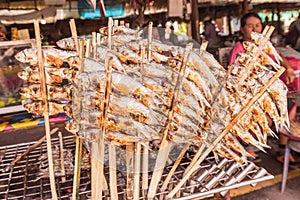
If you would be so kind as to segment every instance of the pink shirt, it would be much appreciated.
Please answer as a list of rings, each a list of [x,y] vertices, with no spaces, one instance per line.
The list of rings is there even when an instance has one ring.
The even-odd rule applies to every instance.
[[[245,50],[241,41],[238,41],[231,51],[229,55],[229,64],[232,64],[233,63],[235,59],[237,54],[241,53],[245,53]]]

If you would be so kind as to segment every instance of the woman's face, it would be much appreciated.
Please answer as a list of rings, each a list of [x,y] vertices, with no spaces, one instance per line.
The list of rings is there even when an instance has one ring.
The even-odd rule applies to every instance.
[[[260,33],[262,32],[262,24],[260,20],[261,19],[259,19],[255,17],[252,16],[250,17],[246,20],[246,22],[245,26],[240,28],[240,29],[243,34],[243,39],[247,41],[251,41],[251,32],[255,32]]]

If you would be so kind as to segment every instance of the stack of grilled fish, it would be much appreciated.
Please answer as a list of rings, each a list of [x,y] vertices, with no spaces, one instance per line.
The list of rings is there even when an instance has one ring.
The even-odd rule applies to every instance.
[[[266,53],[261,50],[257,51],[259,40],[263,35],[257,34],[253,35],[254,43],[244,43],[246,52],[237,57],[237,62],[230,66],[231,70],[227,72],[210,53],[196,49],[189,50],[179,46],[167,45],[155,40],[150,43],[134,30],[119,26],[113,29],[117,30],[111,39],[104,35],[103,43],[96,45],[90,57],[79,58],[75,52],[75,44],[73,38],[66,38],[57,42],[59,48],[44,48],[44,61],[50,113],[65,112],[73,119],[66,124],[67,129],[91,142],[95,141],[99,137],[101,120],[106,128],[105,140],[118,145],[123,145],[134,142],[149,142],[162,139],[162,131],[169,125],[167,139],[177,143],[190,143],[194,145],[210,144],[259,91],[264,85],[276,72],[279,65],[270,59]],[[268,119],[273,119],[277,128],[289,126],[286,102],[286,95],[287,89],[281,80],[276,80],[264,94],[232,128],[214,149],[217,154],[244,162],[248,155],[241,144],[241,140],[254,145],[263,150],[266,145],[267,135],[275,135],[269,127]],[[26,49],[16,55],[18,61],[31,65],[18,75],[31,84],[21,89],[20,93],[31,100],[23,105],[29,112],[41,115],[43,110],[39,84],[37,51],[33,49]],[[109,83],[112,88],[109,97],[106,119],[102,119],[106,89]],[[174,112],[170,123],[166,123],[171,108]],[[178,96],[174,97],[175,87],[179,83]],[[271,43],[267,43],[267,51],[273,48]],[[107,82],[108,74],[112,77],[111,82]],[[183,60],[185,52],[188,56],[187,61]],[[266,65],[272,66],[274,70],[267,69]],[[107,70],[110,66],[112,71]]]

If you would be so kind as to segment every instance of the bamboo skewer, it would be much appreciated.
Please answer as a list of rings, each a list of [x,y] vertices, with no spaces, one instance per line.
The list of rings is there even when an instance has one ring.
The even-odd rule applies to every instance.
[[[98,163],[95,157],[95,155],[93,155],[93,152],[97,152],[98,151],[97,149],[97,145],[95,144],[93,144],[91,148],[91,157],[90,155],[91,163],[91,199],[97,199],[97,196],[95,196],[99,193],[97,191],[98,187],[97,183],[100,181],[97,181],[98,177],[97,165]]]
[[[63,141],[62,134],[60,131],[58,134],[60,146],[60,157],[61,161],[60,159],[61,169],[61,177],[62,183],[65,183],[66,181],[65,167],[64,162],[65,164],[64,159],[64,154]]]
[[[263,35],[266,35],[270,27],[269,25],[266,25],[263,31],[262,32]]]
[[[228,125],[219,136],[215,139],[211,145],[206,148],[204,152],[198,160],[185,175],[175,187],[167,196],[167,199],[172,199],[173,197],[183,185],[190,176],[195,170],[197,167],[207,156],[219,142],[224,136],[224,135],[228,133],[232,127],[248,110],[264,93],[274,81],[280,77],[285,70],[282,66],[275,74],[261,89],[248,103],[236,116]]]
[[[170,124],[172,120],[174,112],[174,109],[177,103],[177,99],[179,94],[179,91],[185,71],[186,65],[186,63],[188,60],[189,53],[192,48],[192,44],[188,44],[185,50],[182,62],[174,90],[173,95],[171,102],[170,108],[167,115],[168,116],[164,127],[165,127],[163,131],[162,132],[163,136],[162,139],[158,153],[157,158],[149,188],[148,193],[148,197],[149,199],[153,199],[157,190],[158,185],[162,175],[170,150],[172,146],[172,143],[167,140],[168,131],[169,131]]]
[[[44,63],[40,34],[40,29],[38,20],[34,20],[34,24],[36,43],[38,56],[39,70],[41,82],[41,87],[42,99],[44,106],[44,117],[45,127],[47,146],[48,161],[49,169],[49,175],[52,198],[53,199],[57,199],[57,196],[55,182],[55,176],[53,166],[52,143],[51,145],[50,123],[49,120],[49,105],[47,95],[46,77],[44,67]]]
[[[162,187],[161,188],[161,192],[164,192],[166,189],[175,171],[179,165],[181,161],[184,156],[190,145],[188,144],[186,144],[177,158],[175,162],[172,167],[163,183]],[[161,200],[163,199],[163,195],[161,195]]]
[[[149,151],[148,147],[143,146],[145,147],[143,147],[142,162],[142,193],[143,197],[147,197],[146,196],[148,188],[148,172],[149,168],[148,170],[149,164]],[[146,145],[150,144],[147,141]]]
[[[152,35],[153,23],[151,22],[149,22],[148,29],[148,48],[147,57],[149,62],[151,62],[152,56],[151,50],[152,48]]]
[[[73,37],[77,53],[78,51],[79,53],[79,46],[77,32],[75,21],[74,19],[71,19],[69,23],[70,23],[70,25],[72,36]]]
[[[72,198],[73,200],[77,200],[79,198],[79,194],[80,176],[81,169],[82,151],[82,139],[80,137],[76,136],[76,141],[75,158],[75,165],[74,172],[73,185]]]
[[[102,181],[103,185],[103,191],[104,195],[108,197],[109,195],[109,189],[107,181],[104,175],[103,176],[103,183]]]
[[[79,198],[79,194],[80,176],[81,171],[82,151],[82,140],[80,137],[76,136],[75,143],[76,141],[75,154],[75,161],[74,165],[75,165],[74,169],[73,184],[72,198],[73,200],[77,200]],[[71,19],[69,23],[70,25],[71,33],[74,40],[76,49],[78,56],[82,59],[84,55],[84,41],[82,40],[80,40],[80,44],[78,41],[76,25],[74,19]],[[80,68],[80,72],[83,70],[81,66]]]
[[[88,58],[90,57],[91,53],[91,41],[92,43],[91,39],[87,39],[85,53],[85,57]]]
[[[143,146],[142,159],[142,196],[145,198],[147,196],[148,184],[148,176],[149,158],[149,151],[148,147]],[[143,82],[143,75],[144,66],[143,66],[145,61],[146,51],[144,46],[143,45],[140,49],[141,51],[141,55],[140,70],[141,78],[140,76],[141,82],[142,84]],[[146,142],[146,146],[149,145],[149,142]]]
[[[99,182],[95,185],[97,185],[96,194],[96,199],[101,199],[102,197],[102,192],[104,188],[103,184],[105,179],[104,172],[104,150],[105,148],[104,137],[106,133],[106,128],[105,123],[107,115],[109,104],[109,98],[111,91],[112,68],[112,66],[109,61],[109,57],[107,54],[105,62],[106,69],[106,87],[104,97],[101,120],[100,127],[100,132],[99,137],[97,143],[98,149],[97,147],[97,152],[99,152],[96,166],[97,174],[98,175],[96,181]]]
[[[110,165],[109,173],[110,175],[110,187],[111,199],[118,199],[117,183],[116,158],[116,150],[113,144],[109,144],[109,155],[111,155],[109,159]],[[106,88],[107,86],[105,100],[107,104],[105,108],[102,110],[106,109],[106,112],[107,112],[109,101],[109,96],[111,92],[111,86],[112,72],[112,68],[111,64],[107,61],[107,83]],[[114,30],[115,29],[113,28],[118,26],[118,20],[113,21],[111,17],[108,20],[108,47],[110,51],[112,48],[112,35]],[[103,121],[104,120],[106,120],[106,114],[105,115],[103,113],[102,117],[103,118],[102,122],[102,125],[103,129],[105,125]],[[104,119],[103,116],[105,117]]]
[[[92,58],[96,59],[97,44],[96,32],[92,32]]]
[[[206,40],[204,40],[201,44],[199,51],[199,55],[201,56],[206,49],[208,45],[208,41]]]
[[[112,39],[113,25],[113,21],[111,17],[109,18],[108,19],[108,49],[110,49],[111,51],[112,47]]]
[[[199,148],[199,149],[194,156],[192,160],[188,166],[185,170],[184,175],[183,173],[183,177],[191,168],[195,164],[202,153],[205,147],[205,144],[202,144]]]
[[[109,168],[110,192],[111,199],[119,200],[118,199],[117,182],[117,173],[116,166],[117,168],[116,159],[116,150],[114,145],[113,144],[109,144]]]
[[[129,199],[133,199],[133,180],[133,172],[134,154],[134,148],[133,144],[127,144],[126,147],[126,198]]]
[[[101,36],[101,34],[100,33],[96,33],[96,44],[98,45],[102,43]]]
[[[31,151],[41,144],[46,138],[46,136],[43,136],[43,137],[39,139],[36,143],[31,146],[24,152],[11,162],[9,166],[8,166],[6,171],[10,168],[14,166],[16,162],[17,163],[19,161]],[[58,131],[60,129],[56,128],[53,128],[55,129],[51,130],[50,135],[52,135]]]
[[[135,150],[134,167],[134,192],[133,190],[134,198],[132,199],[137,200],[138,200],[140,196],[139,192],[140,190],[140,173],[141,151],[141,144],[138,142],[136,142],[135,144],[136,152]]]
[[[104,138],[106,130],[105,121],[106,121],[107,113],[109,105],[109,98],[111,91],[112,65],[111,67],[110,61],[110,57],[108,56],[108,52],[107,52],[105,60],[106,74],[106,87],[104,97],[101,120],[100,125],[100,130],[99,137],[96,144],[93,145],[94,152],[97,152],[97,159],[94,157],[92,157],[92,193],[92,199],[102,199],[102,191],[106,190],[107,191],[108,189],[106,180],[104,174],[104,149],[105,147]],[[113,19],[109,18],[108,31],[108,46],[110,50],[111,48],[111,40],[112,24],[112,20]],[[97,34],[97,44],[101,42],[100,39],[100,34]]]

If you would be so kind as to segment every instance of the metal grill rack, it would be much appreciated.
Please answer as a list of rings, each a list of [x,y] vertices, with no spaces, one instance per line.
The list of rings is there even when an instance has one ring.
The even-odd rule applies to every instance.
[[[49,178],[38,178],[37,176],[40,157],[45,154],[47,150],[45,142],[41,145],[33,150],[20,161],[16,163],[13,167],[8,168],[9,164],[20,154],[27,150],[34,142],[0,147],[0,199],[51,199],[51,195]],[[269,174],[266,170],[250,162],[246,164],[240,165],[233,161],[222,159],[218,162],[212,157],[208,157],[198,168],[187,182],[176,195],[175,198],[180,199],[188,199],[203,198],[211,195],[217,192],[221,192],[246,185],[255,184],[273,178],[273,175]],[[62,184],[61,177],[56,177],[56,186],[59,199],[71,199],[72,194],[73,176],[70,174],[66,176],[66,182]],[[176,170],[168,186],[169,190],[176,186],[188,165],[193,157],[193,152],[188,152]],[[80,199],[90,199],[91,193],[90,170],[82,170],[80,182]],[[126,174],[118,173],[118,190],[120,199],[126,199]],[[73,136],[68,136],[64,138],[64,148],[75,150],[75,141]],[[172,165],[165,168],[160,185],[161,185],[171,169]],[[59,140],[56,138],[52,138],[52,146],[59,145]],[[168,190],[166,191],[157,193],[157,197],[168,194]],[[104,190],[104,199],[109,199],[109,192]],[[143,200],[145,197],[141,197]]]

